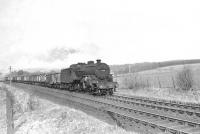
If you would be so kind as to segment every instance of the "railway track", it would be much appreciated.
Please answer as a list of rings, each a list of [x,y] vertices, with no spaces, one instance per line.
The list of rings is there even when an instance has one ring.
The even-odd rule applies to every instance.
[[[145,97],[144,99],[143,97],[136,98],[128,96],[116,95],[112,95],[114,96],[109,96],[104,99],[106,99],[115,101],[120,102],[122,102],[126,104],[130,104],[130,105],[135,107],[139,109],[142,109],[146,111],[150,111],[154,113],[163,114],[161,115],[169,116],[180,119],[185,120],[196,123],[196,124],[200,123],[200,106],[197,106],[195,103],[194,105],[190,104],[189,106],[185,106],[181,103],[175,103],[177,104],[167,102],[165,101],[159,101],[148,99],[148,102]]]
[[[200,104],[188,102],[182,102],[178,101],[168,100],[161,99],[151,98],[136,96],[129,96],[125,95],[115,94],[116,97],[129,99],[130,100],[134,100],[142,102],[146,102],[154,104],[165,105],[167,106],[170,105],[174,107],[181,107],[186,109],[190,109],[200,111]]]
[[[46,90],[38,90],[39,92],[43,92],[59,97],[63,99],[68,99],[74,102],[94,107],[97,109],[103,110],[113,116],[116,120],[120,121],[121,126],[130,125],[128,126],[139,125],[140,127],[147,128],[153,130],[165,132],[169,132],[175,134],[200,134],[200,127],[199,112],[197,108],[194,109],[190,107],[188,108],[176,105],[174,108],[173,105],[166,105],[160,102],[154,102],[150,100],[148,101],[144,99],[142,100],[138,98],[131,98],[127,96],[122,96],[118,95],[102,97],[95,97],[90,95],[77,93],[72,93],[67,91],[48,89],[50,88],[43,88]],[[191,113],[187,118],[179,115],[185,115],[185,114],[181,114],[183,110],[187,114],[193,112],[192,116],[199,117],[195,120],[191,119]]]

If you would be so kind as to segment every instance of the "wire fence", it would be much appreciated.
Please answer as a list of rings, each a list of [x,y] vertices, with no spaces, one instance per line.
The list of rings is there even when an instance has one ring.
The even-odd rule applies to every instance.
[[[14,126],[13,111],[13,97],[11,92],[5,87],[0,87],[0,90],[4,91],[6,94],[6,116],[7,130],[7,134],[14,134]]]

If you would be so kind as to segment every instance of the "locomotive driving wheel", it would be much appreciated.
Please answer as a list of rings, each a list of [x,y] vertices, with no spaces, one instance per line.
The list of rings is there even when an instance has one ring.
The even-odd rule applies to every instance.
[[[109,91],[109,95],[113,95],[113,89],[110,89]]]

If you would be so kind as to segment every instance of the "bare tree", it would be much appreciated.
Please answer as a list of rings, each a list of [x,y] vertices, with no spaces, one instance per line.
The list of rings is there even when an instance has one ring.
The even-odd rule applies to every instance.
[[[184,67],[183,70],[180,71],[177,75],[176,80],[177,86],[181,89],[187,91],[185,90],[190,90],[192,88],[194,81],[193,83],[193,78],[190,68],[186,67]]]

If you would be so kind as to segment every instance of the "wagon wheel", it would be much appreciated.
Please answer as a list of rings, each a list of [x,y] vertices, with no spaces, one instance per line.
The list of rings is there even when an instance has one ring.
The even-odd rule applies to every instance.
[[[73,85],[71,83],[68,88],[68,91],[72,91],[73,89]]]

